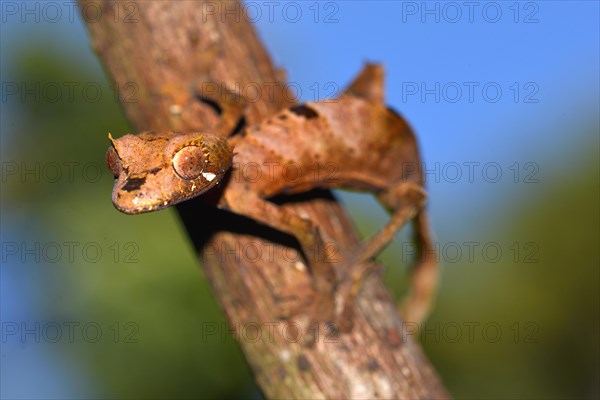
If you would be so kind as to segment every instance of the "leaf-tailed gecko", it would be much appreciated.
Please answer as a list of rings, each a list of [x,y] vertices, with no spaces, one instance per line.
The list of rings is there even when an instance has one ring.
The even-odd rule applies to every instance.
[[[341,322],[351,314],[352,301],[371,263],[364,263],[383,249],[401,226],[413,218],[419,253],[419,258],[412,274],[411,292],[404,303],[403,312],[407,321],[419,321],[427,314],[437,284],[437,270],[431,235],[423,205],[426,198],[419,154],[415,135],[401,116],[383,104],[383,71],[379,65],[368,65],[337,101],[307,103],[283,110],[257,125],[246,128],[242,133],[228,138],[205,132],[146,132],[113,139],[106,156],[107,165],[116,178],[112,198],[117,209],[128,214],[138,214],[163,209],[177,203],[203,194],[219,185],[225,185],[217,206],[251,218],[261,223],[294,236],[300,244],[312,275],[314,295],[310,306],[304,305],[298,309],[310,313],[313,320]],[[275,195],[303,192],[317,187],[326,188],[348,188],[372,192],[392,215],[386,226],[363,243],[338,266],[321,257],[310,258],[315,249],[324,248],[317,223],[285,210],[268,200]],[[243,168],[251,163],[262,168],[261,175],[237,174],[236,179],[229,179],[232,168]],[[242,107],[224,103],[225,117],[235,119]]]

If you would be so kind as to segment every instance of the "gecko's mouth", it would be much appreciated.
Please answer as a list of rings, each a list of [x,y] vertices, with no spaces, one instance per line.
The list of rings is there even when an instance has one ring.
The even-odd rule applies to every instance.
[[[129,215],[133,215],[146,213],[154,211],[157,211],[161,209],[160,205],[151,206],[133,207],[134,208],[128,207],[124,207],[118,204],[113,202],[114,205],[119,211]]]
[[[171,204],[167,201],[160,202],[156,200],[144,199],[142,193],[138,193],[138,195],[131,196],[128,192],[116,191],[113,195],[113,204],[116,209],[126,214],[132,215],[156,211],[164,208]]]

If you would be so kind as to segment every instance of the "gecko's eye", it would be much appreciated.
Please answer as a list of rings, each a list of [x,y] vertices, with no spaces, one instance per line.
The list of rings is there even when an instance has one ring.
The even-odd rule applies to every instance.
[[[121,161],[116,151],[113,146],[110,146],[106,154],[105,160],[108,167],[111,172],[115,178],[119,176],[121,172],[122,168]]]
[[[206,158],[201,147],[195,146],[187,146],[178,151],[173,158],[173,166],[176,173],[182,178],[188,180],[192,180],[198,177],[204,170],[206,162]]]

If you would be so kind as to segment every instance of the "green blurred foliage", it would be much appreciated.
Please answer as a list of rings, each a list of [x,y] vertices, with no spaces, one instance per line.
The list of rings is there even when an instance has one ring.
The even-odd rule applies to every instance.
[[[505,216],[480,237],[482,243],[493,242],[502,243],[504,253],[497,263],[469,262],[446,265],[443,283],[436,311],[426,326],[431,329],[438,323],[449,329],[436,340],[433,334],[424,334],[425,347],[456,397],[491,398],[598,398],[600,381],[599,348],[600,283],[599,260],[599,178],[597,146],[581,152],[583,170],[573,169],[561,179],[552,181],[552,171],[546,170],[540,178],[539,189],[534,197],[522,199],[511,215]],[[454,322],[461,326],[463,337],[456,343],[451,343],[456,334],[449,325]],[[473,323],[473,341],[469,342],[469,329],[465,323]],[[493,324],[502,328],[498,338]],[[487,335],[483,329],[489,323]],[[509,247],[516,242],[518,247]]]
[[[120,254],[111,251],[95,263],[78,262],[27,269],[34,277],[28,294],[48,321],[98,322],[107,332],[99,343],[74,342],[51,348],[56,354],[90,375],[101,398],[231,398],[259,396],[240,351],[229,336],[202,339],[203,323],[224,323],[224,317],[198,267],[194,252],[173,210],[132,217],[117,213],[110,201],[112,178],[104,168],[100,180],[90,183],[77,174],[73,183],[64,178],[56,183],[9,180],[4,187],[4,205],[16,211],[15,223],[29,226],[29,236],[36,240],[95,242],[106,252],[116,243]],[[505,256],[497,264],[463,262],[446,266],[438,306],[430,321],[423,327],[421,338],[430,357],[456,398],[574,398],[598,396],[599,279],[598,240],[598,153],[593,151],[583,169],[570,170],[564,179],[543,182],[535,198],[527,198],[480,236],[482,241],[535,242],[539,249],[535,263],[526,263],[522,253],[516,262]],[[65,97],[56,102],[23,102],[16,105],[25,121],[10,132],[16,139],[4,153],[23,163],[71,162],[103,164],[108,131],[117,136],[128,132],[127,123],[106,79],[37,48],[12,60],[11,79],[20,82],[100,82],[104,95],[94,104],[76,96],[72,102]],[[503,329],[499,340],[495,342],[481,332],[483,325],[496,323]],[[391,247],[380,258],[388,265],[395,265],[400,256],[398,247]],[[355,217],[363,232],[373,231],[377,226],[367,214]],[[394,289],[406,283],[398,269],[391,271],[388,281]],[[462,336],[458,341],[448,340],[455,337],[451,323],[462,328]],[[475,323],[473,340],[469,340],[466,323]],[[133,264],[123,261],[134,243]]]

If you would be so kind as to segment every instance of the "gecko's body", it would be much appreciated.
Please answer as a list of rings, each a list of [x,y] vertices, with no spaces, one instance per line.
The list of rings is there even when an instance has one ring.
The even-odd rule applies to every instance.
[[[419,159],[415,137],[403,119],[391,110],[381,105],[375,105],[354,96],[345,96],[336,102],[320,103],[309,103],[283,111],[262,123],[247,130],[243,136],[231,138],[235,153],[233,160],[234,171],[224,198],[225,203],[235,201],[232,196],[248,188],[263,199],[283,193],[287,194],[303,192],[317,187],[330,188],[342,187],[379,193],[402,182],[412,182],[423,185],[419,168]],[[390,208],[396,208],[397,204],[384,204]],[[294,132],[303,132],[299,138]]]
[[[335,101],[305,104],[285,110],[229,139],[206,133],[145,133],[113,139],[107,155],[107,162],[116,179],[112,201],[118,209],[126,213],[133,214],[161,209],[203,193],[222,182],[225,186],[217,205],[295,236],[306,255],[322,243],[316,223],[284,210],[267,200],[271,197],[280,194],[300,193],[318,187],[330,188],[341,187],[370,191],[394,214],[389,224],[347,259],[348,269],[343,275],[358,281],[363,273],[353,272],[352,267],[370,258],[388,243],[394,232],[408,220],[416,216],[425,198],[418,151],[415,136],[402,118],[384,105],[378,93],[365,88],[365,76],[373,78],[369,66],[350,88],[341,98]],[[325,260],[308,260],[314,279],[315,291],[331,301],[318,311],[328,320],[333,317],[333,296],[337,286],[344,297],[350,297],[356,282],[338,286],[339,280],[332,265]],[[421,250],[421,267],[415,271],[431,274],[431,259],[426,253],[431,251],[431,242],[423,214],[417,217],[418,237]],[[416,279],[414,286],[417,297],[412,303],[427,302],[418,306],[427,308],[428,300],[423,297],[433,289],[423,285],[424,279]]]

